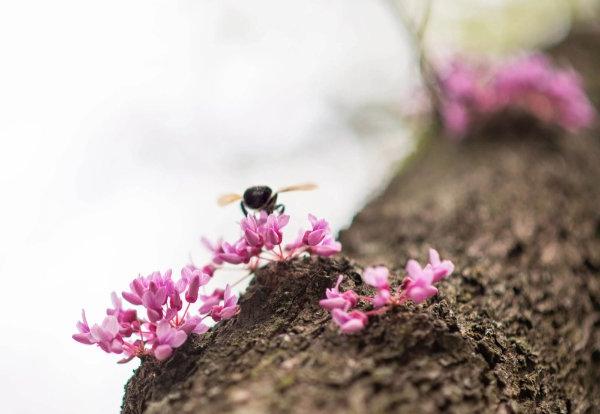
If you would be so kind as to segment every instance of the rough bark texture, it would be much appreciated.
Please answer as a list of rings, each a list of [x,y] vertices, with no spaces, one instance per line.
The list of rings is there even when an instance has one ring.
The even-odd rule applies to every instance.
[[[235,320],[227,321],[202,338],[193,338],[164,364],[146,360],[127,384],[122,413],[216,413],[311,412],[501,413],[524,412],[563,413],[600,413],[600,188],[600,144],[596,133],[574,137],[533,126],[525,130],[512,123],[510,127],[480,132],[480,137],[460,145],[434,140],[410,162],[382,194],[356,216],[350,228],[340,234],[345,254],[353,259],[305,260],[273,265],[260,271],[241,300],[241,313]],[[431,245],[456,263],[457,272],[441,284],[439,296],[420,306],[407,305],[373,320],[365,331],[352,337],[339,335],[317,303],[340,272],[349,276],[343,286],[365,291],[357,273],[363,265],[386,264],[402,276],[402,268],[410,256],[425,260],[426,248]],[[557,50],[585,72],[593,73],[594,59],[579,50],[599,45],[588,32],[585,42],[573,38],[569,46]],[[597,85],[592,85],[595,97],[599,97]]]

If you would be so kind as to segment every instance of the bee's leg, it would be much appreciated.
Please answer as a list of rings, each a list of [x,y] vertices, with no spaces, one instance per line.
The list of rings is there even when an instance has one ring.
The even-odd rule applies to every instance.
[[[284,213],[285,209],[285,206],[283,204],[279,204],[275,206],[275,210],[277,210],[280,215]]]
[[[248,212],[245,206],[243,200],[241,203],[240,201],[240,206],[243,213],[246,218],[248,216]]]

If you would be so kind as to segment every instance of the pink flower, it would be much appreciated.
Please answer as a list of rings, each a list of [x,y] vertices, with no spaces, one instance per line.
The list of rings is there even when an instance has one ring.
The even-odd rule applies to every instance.
[[[323,239],[321,243],[315,246],[311,246],[308,250],[320,256],[327,257],[334,255],[340,252],[342,247],[340,242],[335,241],[331,236],[328,236]]]
[[[232,264],[237,264],[244,263],[246,259],[246,250],[244,245],[245,241],[244,239],[241,239],[233,245],[223,241],[222,247],[223,249],[223,253],[219,254],[218,258],[223,262],[226,262]]]
[[[91,334],[84,310],[82,310],[82,321],[77,322],[76,326],[79,332],[79,333],[72,335],[73,339],[81,343],[88,345],[94,344],[94,340]]]
[[[199,314],[206,314],[210,312],[214,306],[218,305],[224,296],[224,290],[220,289],[215,289],[212,294],[208,295],[200,295],[200,297],[202,304],[199,309]]]
[[[202,334],[208,331],[209,327],[201,321],[203,318],[196,316],[192,316],[187,318],[183,325],[180,326],[180,329],[188,335],[191,333]]]
[[[372,299],[373,306],[377,308],[381,307],[389,303],[391,296],[389,281],[388,282],[389,270],[383,266],[378,266],[376,267],[369,267],[364,270],[362,278],[365,283],[377,289],[377,293]]]
[[[328,222],[324,219],[319,219],[315,216],[309,213],[308,218],[312,226],[312,230],[308,231],[304,234],[304,243],[310,246],[316,246],[321,243],[324,239],[330,232],[330,227]]]
[[[408,275],[404,280],[400,288],[393,294],[390,288],[389,271],[385,266],[369,267],[363,270],[362,280],[368,285],[376,289],[376,293],[372,296],[358,296],[353,290],[342,293],[338,290],[344,276],[339,276],[334,287],[326,290],[326,298],[319,302],[320,306],[330,311],[334,322],[339,326],[342,333],[352,333],[360,331],[366,326],[369,316],[384,314],[394,307],[400,306],[408,300],[419,303],[437,294],[438,290],[433,284],[452,273],[454,266],[449,260],[441,260],[436,250],[430,248],[429,255],[429,262],[424,269],[414,260],[409,260],[406,267]],[[375,309],[364,312],[356,310],[350,312],[351,308],[357,305],[360,299],[371,302]]]
[[[326,298],[319,301],[320,306],[325,309],[330,311],[334,309],[341,309],[346,311],[353,307],[358,303],[359,297],[353,290],[349,290],[342,293],[339,290],[339,286],[344,278],[341,274],[338,278],[336,283],[333,288],[326,289]]]
[[[253,257],[261,253],[261,249],[257,247],[251,246],[248,244],[244,237],[241,237],[236,243],[232,245],[226,242],[223,242],[222,247],[224,252],[219,255],[219,258],[223,261],[231,264],[235,264],[248,263],[252,257]]]
[[[217,305],[212,307],[211,313],[211,317],[217,322],[221,320],[229,319],[236,315],[239,311],[239,307],[237,304],[238,297],[232,293],[230,285],[227,285],[224,294],[223,301],[223,305]]]
[[[471,125],[471,116],[468,109],[463,105],[456,102],[447,102],[442,106],[441,113],[442,119],[445,126],[449,133],[454,137],[463,137],[467,132]]]
[[[118,354],[122,352],[122,346],[123,342],[119,334],[119,329],[120,329],[118,321],[116,317],[112,315],[106,316],[101,325],[95,324],[90,329],[92,343],[95,343],[107,353],[116,353]]]
[[[304,246],[304,237],[305,231],[301,229],[298,234],[298,235],[294,241],[285,245],[285,249],[289,251],[294,251],[299,249]]]
[[[216,267],[211,263],[212,264],[208,264],[202,267],[201,270],[204,274],[206,274],[211,277],[213,276],[216,269]]]
[[[130,344],[123,342],[123,353],[125,357],[116,362],[122,364],[126,363],[132,360],[134,357],[144,355],[145,351],[144,342],[140,339],[139,339]]]
[[[264,234],[264,227],[267,221],[267,214],[265,211],[261,211],[257,217],[254,215],[249,215],[240,221],[240,225],[245,239],[249,246],[258,247],[262,247],[264,243],[263,232]]]
[[[250,215],[243,219],[240,224],[244,238],[248,246],[261,249],[260,248],[264,247],[268,250],[272,250],[274,246],[281,244],[283,237],[281,229],[287,225],[289,221],[289,215],[268,214],[262,210],[258,216]]]
[[[168,321],[161,320],[156,327],[156,336],[154,342],[154,346],[153,353],[157,360],[162,361],[170,357],[174,349],[182,345],[187,338],[187,334],[182,330],[178,330],[172,327]]]
[[[328,222],[323,219],[319,219],[310,213],[308,217],[313,229],[306,231],[301,231],[295,241],[286,245],[286,249],[293,252],[299,249],[303,249],[317,255],[327,257],[339,253],[341,250],[341,243],[335,241],[330,234],[330,227]]]
[[[390,288],[386,289],[381,289],[377,290],[377,292],[373,297],[371,300],[373,305],[375,308],[379,308],[386,305],[390,302],[391,297],[391,293],[389,289]]]
[[[365,328],[368,322],[368,318],[365,313],[357,310],[349,312],[339,309],[333,309],[331,313],[333,321],[339,326],[341,332],[346,334],[350,334],[358,332]]]
[[[168,290],[166,286],[159,286],[153,281],[149,283],[148,289],[144,293],[142,297],[142,302],[143,306],[147,309],[147,313],[148,317],[152,322],[156,322],[163,317],[163,306],[166,303],[168,295]]]
[[[220,255],[224,253],[223,246],[223,240],[219,239],[216,243],[212,243],[206,238],[202,236],[201,241],[205,248],[211,252],[213,256],[212,259],[213,263],[219,265],[223,263],[223,261],[220,256]]]
[[[164,301],[166,301],[166,297],[176,288],[171,278],[171,270],[169,269],[162,276],[160,272],[155,272],[145,277],[139,277],[133,280],[130,284],[131,292],[123,292],[122,294],[123,298],[132,304],[137,305],[142,305],[144,301],[143,297],[150,288],[155,293],[157,291],[164,292],[165,296]],[[162,299],[160,296],[155,299]]]
[[[201,278],[200,274],[194,274],[190,280],[189,286],[187,291],[185,295],[185,298],[188,303],[195,303],[198,298],[198,293],[201,283]],[[211,279],[207,276],[206,277],[207,279]]]
[[[441,261],[439,254],[436,250],[431,248],[429,251],[429,262],[428,267],[430,267],[433,272],[433,284],[443,279],[449,275],[454,271],[454,265],[451,261],[447,260]]]
[[[211,278],[208,274],[204,273],[199,269],[192,270],[188,267],[184,267],[182,270],[182,279],[188,280],[188,288],[186,293],[185,298],[188,303],[195,303],[198,298],[198,292],[200,287],[205,285],[209,282]]]
[[[388,283],[389,270],[384,266],[379,266],[375,267],[368,267],[364,269],[362,277],[364,282],[369,285],[377,289],[389,289],[389,281]]]
[[[553,123],[571,131],[575,131],[589,126],[593,120],[595,112],[584,91],[579,76],[572,70],[555,69],[546,57],[538,54],[522,57],[497,68],[494,85],[500,107],[514,106],[529,112],[544,122]]]
[[[272,214],[269,215],[263,228],[263,235],[265,247],[269,250],[273,249],[273,247],[282,243],[283,239],[283,235],[281,229],[287,225],[289,221],[289,215],[278,215]]]
[[[137,314],[136,310],[132,309],[125,310],[123,308],[121,299],[117,296],[115,292],[112,292],[111,296],[111,300],[113,304],[113,308],[106,309],[106,315],[112,315],[116,317],[119,323],[120,328],[119,333],[123,336],[127,337],[131,335],[135,329],[139,329],[139,323],[137,320]]]
[[[486,81],[485,73],[482,69],[467,65],[462,61],[455,60],[440,74],[443,97],[441,110],[442,120],[445,127],[454,138],[462,138],[471,126],[474,117],[479,114],[488,112],[494,106],[494,98]]]
[[[438,290],[432,284],[434,275],[433,270],[429,267],[422,269],[418,262],[414,260],[409,260],[406,267],[408,275],[403,282],[404,293],[407,298],[418,304],[427,299],[437,294]]]
[[[576,131],[589,126],[595,118],[595,111],[586,95],[579,76],[575,71],[555,68],[545,56],[538,54],[533,54],[495,66],[490,65],[478,67],[455,61],[444,71],[440,72],[442,96],[440,109],[445,128],[455,137],[463,137],[475,123],[487,120],[490,114],[506,110],[518,110],[526,112],[545,123],[556,125],[569,131]]]

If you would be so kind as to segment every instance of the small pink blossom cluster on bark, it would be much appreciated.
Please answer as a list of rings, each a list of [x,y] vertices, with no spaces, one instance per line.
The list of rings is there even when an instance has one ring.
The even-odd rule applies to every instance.
[[[389,280],[389,270],[383,266],[365,268],[362,277],[364,283],[376,290],[372,296],[361,296],[352,290],[341,292],[339,288],[344,276],[339,276],[334,287],[326,289],[326,297],[320,301],[320,306],[331,312],[332,319],[338,326],[342,333],[350,334],[363,330],[367,324],[370,316],[381,315],[394,307],[399,306],[406,302],[411,301],[418,304],[436,295],[439,290],[433,285],[453,273],[454,264],[448,260],[441,260],[437,250],[429,249],[429,263],[423,268],[416,260],[409,260],[406,267],[407,276],[395,292],[391,288]],[[361,301],[373,308],[367,311],[355,309]]]
[[[545,57],[539,54],[522,57],[499,65],[470,65],[464,62],[455,61],[444,71],[440,72],[441,100],[441,115],[445,127],[452,137],[459,139],[464,137],[475,124],[482,123],[492,115],[505,110],[518,110],[529,114],[545,123],[558,126],[570,132],[575,132],[589,126],[595,118],[595,111],[584,91],[580,77],[573,69],[558,69]]]
[[[283,228],[289,223],[289,215],[268,214],[262,211],[254,215],[249,215],[240,221],[241,237],[233,243],[229,243],[222,240],[212,243],[206,239],[202,239],[203,244],[212,252],[212,261],[202,268],[211,274],[225,263],[236,265],[244,265],[252,272],[264,262],[286,260],[304,253],[327,257],[341,252],[341,244],[333,239],[329,223],[324,219],[319,219],[309,214],[310,230],[302,230],[295,241],[288,244],[284,244]]]
[[[78,333],[73,335],[73,339],[87,345],[96,345],[106,352],[125,355],[119,362],[124,363],[136,357],[150,355],[161,361],[170,357],[174,349],[180,347],[191,333],[203,334],[210,328],[203,322],[207,317],[217,321],[231,318],[239,312],[238,299],[228,285],[224,290],[216,289],[210,294],[201,294],[199,289],[210,281],[211,275],[189,264],[181,270],[181,277],[176,281],[172,279],[170,269],[164,273],[155,272],[145,277],[137,277],[130,284],[130,291],[122,291],[122,298],[141,309],[124,309],[122,300],[113,291],[112,296],[112,308],[107,308],[105,318],[101,323],[90,326],[83,310],[81,321],[77,323]],[[192,304],[199,307],[192,312]]]

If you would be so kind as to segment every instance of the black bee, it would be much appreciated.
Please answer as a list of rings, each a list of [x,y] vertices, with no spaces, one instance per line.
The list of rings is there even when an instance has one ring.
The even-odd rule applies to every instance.
[[[243,195],[235,194],[226,194],[218,198],[218,203],[221,207],[241,199],[240,206],[244,216],[248,216],[248,209],[258,211],[264,211],[270,214],[276,211],[280,214],[284,213],[285,208],[283,204],[277,204],[278,193],[294,191],[307,191],[317,188],[317,184],[308,183],[295,185],[280,188],[275,193],[269,186],[254,186],[250,187],[244,191]]]

